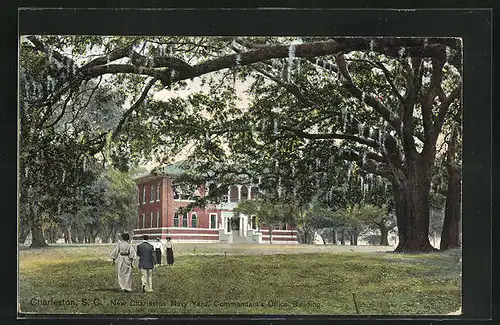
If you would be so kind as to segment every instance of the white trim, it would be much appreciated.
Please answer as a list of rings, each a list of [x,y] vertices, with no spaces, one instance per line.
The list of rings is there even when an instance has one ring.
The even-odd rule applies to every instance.
[[[275,241],[274,238],[272,244],[298,244],[298,241]],[[270,244],[272,243],[268,240],[262,240],[262,243],[265,244]]]
[[[193,202],[197,202],[194,200],[185,200],[177,199],[173,199],[174,202],[191,202],[189,203]]]
[[[149,229],[155,229],[166,230],[170,230],[175,229],[173,230],[190,229],[194,229],[202,231],[216,231],[219,229],[203,228],[195,228],[177,227],[159,227],[155,228],[146,228]],[[133,229],[136,230],[143,230],[140,228],[136,228],[138,229]]]
[[[272,237],[275,238],[286,238],[290,237],[292,238],[296,238],[296,236],[292,235],[274,235],[273,233]],[[268,234],[262,234],[263,237],[270,237],[270,235]]]
[[[142,228],[140,229],[145,229],[145,213],[142,213]]]
[[[218,240],[211,240],[193,239],[177,239],[176,242],[179,243],[217,243],[220,241]],[[175,240],[175,238],[172,238],[172,240]]]
[[[221,213],[222,223],[225,236],[233,233],[232,230],[230,226],[228,228],[228,220],[230,220],[234,215],[234,213],[230,211],[222,211]]]
[[[190,237],[199,236],[205,237],[214,236],[219,236],[219,234],[204,234],[188,233],[184,234],[184,233],[147,233],[141,234],[135,234],[132,236],[141,236],[145,235],[152,236],[156,236],[167,235],[173,238],[174,238],[177,236],[186,236]]]
[[[273,233],[280,232],[296,232],[296,230],[273,230]],[[269,230],[267,229],[262,229],[259,231],[264,232],[269,232]]]

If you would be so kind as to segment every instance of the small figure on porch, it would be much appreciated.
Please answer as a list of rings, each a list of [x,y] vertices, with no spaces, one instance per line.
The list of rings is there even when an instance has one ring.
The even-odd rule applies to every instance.
[[[157,240],[154,245],[155,252],[156,256],[156,263],[159,267],[162,263],[162,260],[163,246],[159,237]]]
[[[167,264],[168,266],[173,265],[174,262],[173,247],[171,240],[171,237],[167,237],[166,239],[167,241],[165,246],[166,248],[166,256]]]
[[[127,293],[131,291],[132,285],[132,276],[133,260],[137,258],[136,251],[132,245],[128,241],[130,238],[129,234],[124,233],[120,236],[123,240],[118,243],[110,254],[113,264],[116,264],[118,277],[118,282],[120,290]]]

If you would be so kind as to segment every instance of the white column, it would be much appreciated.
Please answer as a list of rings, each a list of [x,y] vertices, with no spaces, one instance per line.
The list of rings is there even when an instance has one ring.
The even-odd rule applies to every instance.
[[[241,187],[242,187],[241,185],[237,185],[238,189],[238,202],[242,201],[241,200]]]

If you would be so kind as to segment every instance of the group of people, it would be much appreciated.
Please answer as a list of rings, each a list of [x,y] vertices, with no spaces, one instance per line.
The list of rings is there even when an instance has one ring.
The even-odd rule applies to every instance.
[[[130,238],[129,234],[125,233],[121,235],[121,240],[113,250],[110,255],[113,262],[117,266],[118,282],[119,286],[122,292],[131,292],[132,288],[132,272],[134,260],[138,259],[138,267],[141,274],[142,292],[152,292],[152,275],[154,267],[162,265],[162,257],[164,249],[159,237],[153,246],[149,241],[148,235],[143,235],[143,242],[136,247],[136,248],[129,242]],[[167,237],[165,246],[166,250],[166,265],[171,265],[174,263],[173,248],[170,237]]]

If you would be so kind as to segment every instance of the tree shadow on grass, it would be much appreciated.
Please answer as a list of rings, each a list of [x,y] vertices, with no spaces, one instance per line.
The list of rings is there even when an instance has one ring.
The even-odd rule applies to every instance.
[[[119,293],[123,291],[118,288],[112,288],[106,287],[108,288],[96,288],[92,291],[101,292],[108,292]]]

